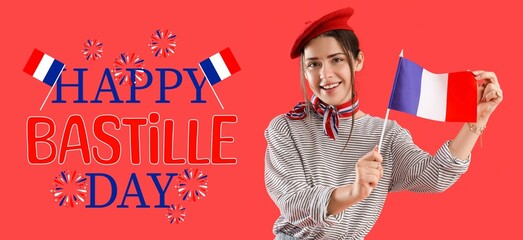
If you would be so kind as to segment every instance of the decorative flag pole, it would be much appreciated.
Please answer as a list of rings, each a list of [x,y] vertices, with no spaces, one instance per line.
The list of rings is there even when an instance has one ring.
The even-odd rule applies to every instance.
[[[230,49],[231,48],[227,48],[200,62],[199,65],[203,72],[205,77],[208,81],[212,90],[220,105],[223,111],[224,108],[220,100],[213,87],[216,84],[229,77],[240,70],[240,68],[237,62]]]
[[[39,110],[40,111],[42,110],[46,102],[54,88],[55,84],[56,86],[56,80],[55,82],[52,86],[47,95],[41,106]]]
[[[378,146],[378,153],[381,153],[381,148],[384,135],[388,119],[390,111],[390,110],[389,106],[387,109],[385,118],[383,126],[381,133],[381,134]],[[403,57],[403,49],[402,49],[399,55],[400,58]]]
[[[386,126],[387,124],[389,114],[390,110],[391,109],[387,108],[385,119],[381,133],[381,134],[378,147],[378,153],[382,152],[381,151],[381,148],[384,135]]]
[[[224,110],[223,103],[222,105],[221,101],[218,96],[214,89],[212,84],[210,82],[208,78],[206,77],[210,84],[210,87],[215,96],[218,101],[220,105],[222,110]],[[205,74],[204,75],[205,77]]]
[[[51,87],[45,99],[40,108],[40,112],[41,111],[52,91],[56,82],[60,76],[65,67],[65,64],[35,48],[24,68],[23,71],[32,76],[36,79],[42,82]]]

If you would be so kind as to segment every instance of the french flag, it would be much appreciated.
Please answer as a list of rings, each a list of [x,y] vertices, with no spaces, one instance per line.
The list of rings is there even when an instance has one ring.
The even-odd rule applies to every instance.
[[[35,48],[23,70],[23,71],[46,84],[52,87],[62,72],[65,66],[63,63],[48,55]]]
[[[477,111],[477,84],[473,73],[467,71],[450,73],[436,74],[430,72],[413,62],[405,58],[400,57],[393,88],[389,103],[389,109],[405,112],[416,116],[437,121],[452,122],[475,122]]]
[[[240,70],[240,68],[229,47],[223,50],[206,59],[199,63],[200,67],[204,73],[205,77],[209,80],[210,84],[213,85],[227,78]]]

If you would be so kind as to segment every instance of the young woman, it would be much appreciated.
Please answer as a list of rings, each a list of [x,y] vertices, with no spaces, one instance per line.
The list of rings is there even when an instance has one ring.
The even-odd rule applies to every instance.
[[[364,54],[360,51],[358,39],[347,22],[354,11],[349,7],[328,14],[310,24],[297,39],[291,51],[291,58],[300,57],[302,87],[305,95],[305,80],[313,93],[311,100],[299,104],[289,113],[275,117],[264,133],[268,143],[265,159],[265,180],[268,193],[280,210],[281,214],[274,224],[275,239],[359,239],[365,237],[377,220],[382,209],[388,192],[406,190],[420,192],[441,192],[450,187],[468,168],[472,149],[485,127],[491,114],[502,100],[502,91],[494,72],[472,71],[477,80],[483,79],[485,83],[478,86],[477,122],[464,124],[454,139],[444,143],[438,151],[432,156],[414,144],[409,132],[393,121],[388,122],[380,152],[377,148],[384,120],[364,113],[359,108],[359,99],[354,87],[356,80],[353,73],[361,70],[364,62]]]

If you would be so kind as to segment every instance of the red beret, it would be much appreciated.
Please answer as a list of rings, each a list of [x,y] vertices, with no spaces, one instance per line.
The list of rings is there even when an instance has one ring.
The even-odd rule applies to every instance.
[[[341,29],[348,30],[353,30],[348,24],[347,22],[354,12],[352,8],[348,7],[346,8],[340,9],[330,13],[313,22],[298,36],[293,45],[291,51],[290,55],[292,59],[299,57],[303,48],[310,40],[323,33],[333,30]]]

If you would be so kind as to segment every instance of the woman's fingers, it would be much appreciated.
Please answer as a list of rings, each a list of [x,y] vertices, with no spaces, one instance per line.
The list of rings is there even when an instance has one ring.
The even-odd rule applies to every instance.
[[[493,102],[497,104],[501,102],[503,98],[503,91],[502,91],[497,77],[495,73],[481,70],[471,72],[475,75],[476,80],[482,81],[478,87],[478,93],[481,97],[480,102]]]
[[[367,161],[371,161],[380,162],[380,164],[383,160],[382,156],[381,155],[377,150],[377,147],[374,148],[374,149],[363,156],[360,160]]]
[[[377,185],[380,179],[380,175],[379,171],[375,171],[377,172],[368,172],[366,176],[365,182],[367,182],[371,187],[375,188]]]
[[[485,91],[484,96],[484,100],[488,102],[488,101],[500,99],[500,101],[503,97],[502,91],[500,90],[492,90],[490,91]]]
[[[481,70],[477,70],[472,72],[475,76],[476,80],[486,80],[490,82],[490,83],[499,84],[498,78],[494,72],[490,72]]]
[[[381,165],[381,163],[377,161],[365,161],[362,163],[362,167],[363,166],[370,169],[376,169],[376,170],[380,169]]]
[[[383,167],[382,165],[383,159],[380,153],[379,154],[376,147],[372,150],[359,159],[356,165],[356,179],[355,183],[358,187],[357,194],[363,199],[369,196],[373,189],[377,187],[379,181],[383,175]]]

